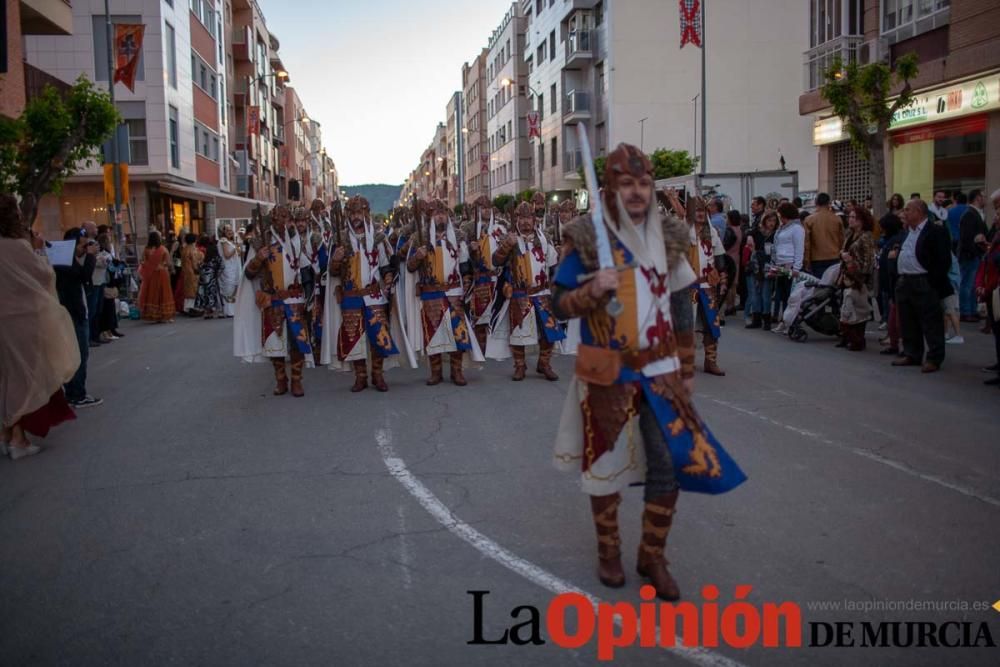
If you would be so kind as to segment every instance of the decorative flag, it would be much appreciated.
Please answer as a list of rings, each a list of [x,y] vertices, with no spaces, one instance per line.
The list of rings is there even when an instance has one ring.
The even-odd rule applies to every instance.
[[[681,41],[680,46],[682,49],[688,42],[700,48],[702,43],[701,6],[699,0],[679,0]]]
[[[250,106],[248,112],[248,135],[260,135],[260,106]]]
[[[121,81],[133,92],[139,58],[141,52],[145,25],[141,24],[115,24],[115,68],[113,78],[113,83]]]
[[[489,155],[484,153],[485,154],[481,154],[480,163],[481,169],[481,173],[489,173]]]
[[[540,125],[540,114],[536,111],[530,111],[527,113],[528,135],[528,141],[536,137],[541,138]]]

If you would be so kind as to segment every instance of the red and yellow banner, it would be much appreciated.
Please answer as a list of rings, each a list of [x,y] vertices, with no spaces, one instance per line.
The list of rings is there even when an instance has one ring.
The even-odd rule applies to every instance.
[[[116,24],[114,41],[115,55],[115,68],[112,83],[121,81],[133,93],[139,59],[141,53],[145,26],[141,24]]]
[[[248,112],[248,135],[260,135],[260,106],[250,106]]]

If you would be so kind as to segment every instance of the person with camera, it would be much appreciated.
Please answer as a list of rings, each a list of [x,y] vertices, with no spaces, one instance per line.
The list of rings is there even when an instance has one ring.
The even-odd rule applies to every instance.
[[[64,387],[67,400],[71,406],[78,409],[100,405],[103,401],[88,394],[86,390],[87,364],[91,344],[90,333],[90,319],[91,311],[88,306],[88,288],[92,289],[92,279],[99,247],[96,239],[90,237],[86,228],[74,228],[65,232],[63,239],[76,242],[73,260],[69,266],[55,266],[57,292],[60,302],[69,313],[73,322],[80,354],[80,364],[75,374]]]

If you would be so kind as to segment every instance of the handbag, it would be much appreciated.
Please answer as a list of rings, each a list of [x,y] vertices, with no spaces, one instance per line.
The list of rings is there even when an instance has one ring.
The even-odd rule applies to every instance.
[[[105,299],[117,299],[119,295],[119,291],[117,287],[104,287],[103,293]]]
[[[601,386],[610,386],[614,385],[620,374],[622,362],[620,353],[613,349],[588,345],[580,343],[578,347],[575,371],[578,378],[585,382]]]

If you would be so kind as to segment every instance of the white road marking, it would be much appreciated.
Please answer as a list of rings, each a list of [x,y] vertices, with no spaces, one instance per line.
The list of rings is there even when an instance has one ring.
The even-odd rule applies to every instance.
[[[376,433],[376,442],[383,461],[390,473],[420,504],[436,520],[453,534],[470,544],[484,555],[539,586],[555,594],[574,593],[582,595],[595,607],[604,601],[511,552],[459,519],[421,482],[409,471],[404,461],[396,456],[392,446],[392,432],[387,428],[380,428]],[[707,649],[676,646],[665,650],[701,667],[746,667],[741,663]],[[677,643],[683,641],[678,634]]]
[[[397,513],[399,521],[399,558],[404,588],[408,590],[412,588],[412,576],[410,571],[412,566],[412,556],[409,541],[406,535],[406,528],[405,511],[403,505],[397,506]]]
[[[848,445],[825,437],[821,434],[787,424],[767,416],[756,410],[745,408],[730,402],[715,398],[707,397],[710,401],[762,421],[828,445],[851,453],[887,466],[914,477],[940,486],[991,505],[1000,507],[1000,499],[983,494],[970,487],[954,483],[941,477],[921,472],[902,462],[884,456],[876,452]]]

